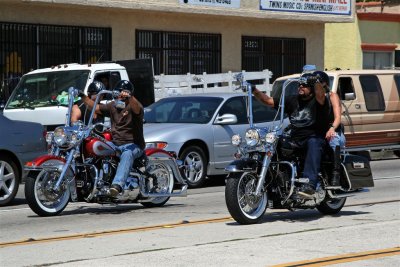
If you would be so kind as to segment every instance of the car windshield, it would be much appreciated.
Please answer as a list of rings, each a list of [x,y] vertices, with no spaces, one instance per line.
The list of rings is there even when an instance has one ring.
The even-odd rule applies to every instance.
[[[217,97],[169,97],[160,100],[145,108],[144,118],[146,123],[189,123],[204,124],[210,121],[219,105],[223,100],[223,98]]]
[[[66,71],[58,71],[43,73],[32,74],[23,76],[21,80],[13,92],[5,108],[8,109],[28,108],[35,109],[33,108],[64,105],[68,105],[68,88],[73,87],[82,90],[84,90],[86,84],[89,77],[89,70],[70,70]]]

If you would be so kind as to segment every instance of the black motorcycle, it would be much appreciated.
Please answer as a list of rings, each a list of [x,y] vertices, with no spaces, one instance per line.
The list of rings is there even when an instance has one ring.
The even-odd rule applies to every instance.
[[[229,173],[226,181],[225,198],[227,207],[232,217],[240,224],[251,224],[260,222],[267,207],[273,209],[288,209],[292,211],[296,209],[309,209],[316,208],[323,214],[336,214],[344,207],[347,198],[357,193],[368,191],[364,188],[374,186],[371,169],[368,159],[358,156],[345,153],[341,154],[341,178],[339,187],[330,186],[329,182],[332,174],[333,162],[330,156],[323,157],[319,175],[319,182],[315,192],[310,198],[299,193],[302,186],[309,180],[301,177],[304,161],[304,151],[290,144],[290,133],[285,126],[284,119],[284,103],[285,91],[289,84],[298,80],[290,79],[284,83],[281,96],[279,119],[274,120],[274,126],[267,128],[254,127],[252,113],[249,112],[250,127],[245,133],[245,137],[243,143],[240,135],[232,135],[232,144],[238,147],[238,151],[234,154],[236,159],[224,169]],[[252,110],[252,104],[251,85],[244,80],[241,73],[235,77],[240,84],[240,88],[247,93],[248,112]]]

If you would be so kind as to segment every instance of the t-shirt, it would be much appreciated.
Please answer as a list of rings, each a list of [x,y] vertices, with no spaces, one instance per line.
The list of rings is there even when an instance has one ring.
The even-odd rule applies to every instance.
[[[110,117],[111,123],[111,129],[113,141],[114,144],[119,146],[124,144],[133,143],[137,144],[141,149],[145,149],[145,144],[143,132],[143,120],[144,112],[142,108],[139,114],[135,114],[130,104],[129,104],[123,109],[116,109],[114,100],[105,105],[100,105],[100,111],[105,115]]]
[[[297,95],[289,95],[285,97],[285,112],[289,117],[290,124],[292,129],[291,134],[291,138],[294,140],[303,140],[315,133],[316,111],[317,102],[314,96],[309,100],[303,100]],[[280,100],[279,98],[274,98],[275,109],[278,109]]]
[[[326,133],[329,129],[330,125],[334,120],[333,113],[332,104],[331,106],[330,98],[328,94],[326,94],[326,97],[324,105],[317,105],[317,115],[316,120],[317,118],[317,123],[315,124],[316,134],[321,136],[325,138]]]

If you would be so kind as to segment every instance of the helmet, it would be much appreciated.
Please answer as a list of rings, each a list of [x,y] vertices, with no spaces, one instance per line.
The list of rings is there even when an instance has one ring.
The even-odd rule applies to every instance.
[[[105,87],[103,83],[99,81],[96,81],[92,82],[89,86],[87,91],[88,95],[93,94],[98,94],[101,90],[105,90]]]
[[[328,86],[330,82],[329,76],[324,72],[322,71],[316,71],[312,74],[315,75],[318,80],[322,83],[326,83]]]
[[[131,95],[133,94],[134,90],[133,84],[130,81],[126,80],[122,80],[118,82],[114,90],[121,92],[124,91],[129,91]]]
[[[305,86],[305,87],[309,87],[313,89],[314,86],[317,80],[316,76],[314,74],[310,73],[304,73],[306,74],[302,74],[299,79],[299,84]]]

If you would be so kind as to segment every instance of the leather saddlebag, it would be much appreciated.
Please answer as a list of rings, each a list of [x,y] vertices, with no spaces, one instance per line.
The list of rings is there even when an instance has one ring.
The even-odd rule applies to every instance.
[[[358,189],[368,187],[374,187],[373,177],[369,161],[367,158],[361,156],[355,155],[345,155],[343,161],[345,168],[344,173],[346,177],[349,184],[350,189]]]

